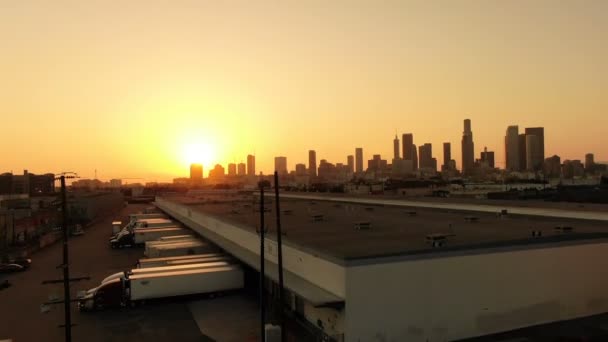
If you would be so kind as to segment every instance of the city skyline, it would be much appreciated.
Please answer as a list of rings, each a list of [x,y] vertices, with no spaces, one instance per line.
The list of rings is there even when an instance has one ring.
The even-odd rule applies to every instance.
[[[24,168],[36,173],[71,171],[92,179],[97,169],[99,179],[141,177],[147,180],[167,181],[178,175],[187,175],[191,162],[202,162],[207,173],[215,164],[244,163],[248,154],[256,154],[258,172],[271,173],[275,156],[287,156],[290,169],[297,163],[308,164],[307,150],[317,150],[316,159],[344,163],[355,147],[363,147],[366,161],[377,153],[390,160],[394,132],[413,132],[417,146],[428,142],[435,146],[435,159],[442,161],[440,145],[450,141],[452,158],[461,169],[462,118],[472,119],[476,159],[485,146],[495,153],[496,166],[504,168],[504,135],[506,126],[545,127],[545,157],[556,154],[565,159],[584,159],[585,153],[594,152],[596,161],[608,161],[608,138],[603,132],[608,124],[608,100],[603,94],[608,76],[608,46],[597,42],[608,41],[607,2],[591,1],[584,6],[543,1],[521,4],[474,1],[468,4],[413,2],[379,4],[361,1],[326,3],[243,3],[237,6],[198,3],[166,4],[133,1],[129,5],[86,2],[71,6],[23,1],[4,6],[0,14],[0,32],[4,32],[0,73],[0,114],[10,120],[0,139],[5,148],[0,170],[20,173]],[[197,150],[206,151],[200,160],[192,160]]]

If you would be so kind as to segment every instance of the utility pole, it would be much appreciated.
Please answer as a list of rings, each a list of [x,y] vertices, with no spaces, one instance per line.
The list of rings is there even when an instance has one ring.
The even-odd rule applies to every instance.
[[[42,282],[42,284],[48,284],[63,283],[64,295],[64,300],[56,300],[43,304],[55,304],[64,303],[64,310],[65,320],[64,324],[59,326],[65,328],[65,342],[72,342],[71,330],[72,326],[71,319],[71,304],[72,300],[70,297],[70,282],[73,281],[88,280],[89,277],[70,278],[69,267],[69,258],[68,241],[69,237],[68,224],[68,220],[67,199],[65,179],[68,178],[77,178],[77,175],[66,176],[67,173],[62,173],[59,179],[61,183],[61,203],[62,221],[63,243],[63,263],[56,268],[63,268],[63,279],[59,280],[47,280]]]
[[[260,334],[261,338],[260,341],[265,342],[265,300],[264,291],[265,269],[264,236],[265,230],[264,213],[265,215],[264,200],[264,182],[260,180],[259,184],[260,194],[260,226],[259,230],[260,238],[260,280],[259,284],[260,310]]]
[[[281,341],[285,341],[285,335],[286,337],[285,329],[284,306],[284,287],[283,272],[282,249],[282,237],[280,217],[279,190],[279,180],[278,173],[276,170],[274,174],[276,211],[277,237],[278,261],[279,285],[279,301],[280,317],[281,337]]]

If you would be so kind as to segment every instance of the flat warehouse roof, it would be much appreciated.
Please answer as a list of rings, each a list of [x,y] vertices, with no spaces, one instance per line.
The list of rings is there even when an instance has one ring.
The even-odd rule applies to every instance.
[[[459,211],[450,209],[403,207],[282,198],[281,203],[281,219],[284,241],[288,244],[342,260],[353,260],[380,257],[436,253],[448,251],[469,250],[498,247],[509,247],[561,242],[608,238],[608,226],[606,222],[579,219],[514,215],[484,212]],[[253,232],[259,225],[259,197],[239,194],[205,194],[192,197],[184,196],[164,197],[172,202],[185,205],[192,210],[207,214]],[[268,238],[275,239],[275,207],[274,198],[266,198],[265,221],[269,230]]]

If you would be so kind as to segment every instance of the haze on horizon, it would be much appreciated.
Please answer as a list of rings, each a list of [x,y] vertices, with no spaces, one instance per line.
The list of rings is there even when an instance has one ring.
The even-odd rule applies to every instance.
[[[28,169],[33,173],[75,171],[83,177],[93,177],[96,168],[100,178],[144,177],[148,180],[166,180],[188,174],[188,163],[201,158],[206,174],[213,164],[245,161],[247,154],[256,153],[257,171],[272,172],[274,156],[287,155],[289,168],[307,161],[307,150],[316,149],[318,158],[340,163],[359,146],[364,148],[366,160],[375,152],[390,160],[394,134],[414,133],[415,144],[432,143],[434,156],[441,161],[443,141],[452,142],[452,154],[460,167],[460,144],[463,118],[472,119],[476,157],[485,145],[496,153],[497,166],[504,167],[504,136],[507,125],[545,126],[546,157],[557,154],[563,159],[583,159],[586,152],[594,152],[597,160],[608,160],[608,95],[608,1],[593,1],[255,1],[208,2],[200,1],[11,1],[0,1],[0,113],[2,120],[0,172]],[[207,152],[203,157],[192,156],[198,145]]]

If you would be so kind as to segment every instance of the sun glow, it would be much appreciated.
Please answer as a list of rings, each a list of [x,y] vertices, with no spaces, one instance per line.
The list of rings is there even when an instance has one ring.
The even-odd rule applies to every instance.
[[[197,163],[202,164],[207,167],[211,166],[215,159],[215,151],[211,144],[197,142],[195,143],[189,143],[183,146],[183,161],[189,165],[193,163]]]

